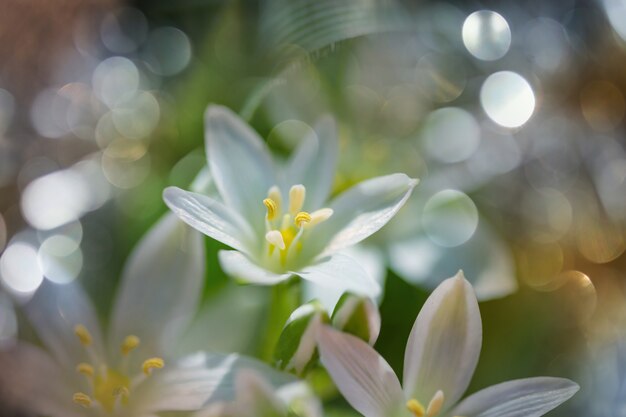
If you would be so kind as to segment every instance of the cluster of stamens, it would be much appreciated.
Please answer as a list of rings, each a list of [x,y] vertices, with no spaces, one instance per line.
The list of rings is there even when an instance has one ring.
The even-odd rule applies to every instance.
[[[440,390],[435,393],[435,394],[431,400],[426,408],[416,399],[412,399],[407,402],[406,406],[411,413],[416,417],[434,417],[438,415],[442,409],[445,398],[443,392]]]
[[[276,186],[271,187],[268,193],[268,197],[262,201],[266,208],[266,233],[265,238],[268,244],[267,251],[269,258],[277,258],[283,268],[293,255],[302,249],[302,237],[308,229],[328,219],[334,212],[329,208],[323,208],[310,213],[302,210],[306,195],[306,188],[300,184],[291,187],[289,194],[288,210],[283,213],[282,204],[282,195],[280,189]]]
[[[164,367],[164,359],[156,357],[145,360],[142,365],[142,373],[132,378],[128,376],[128,360],[130,353],[140,345],[140,339],[133,335],[127,336],[121,345],[120,350],[122,357],[122,361],[118,369],[111,368],[99,359],[93,347],[93,339],[91,334],[84,325],[76,325],[74,331],[76,336],[87,351],[91,361],[95,366],[90,363],[79,363],[76,368],[77,372],[85,376],[89,384],[91,395],[79,391],[73,395],[73,402],[81,406],[88,408],[96,406],[108,413],[112,413],[122,406],[127,404],[130,396],[131,389],[144,379],[150,376],[154,369],[160,369]]]

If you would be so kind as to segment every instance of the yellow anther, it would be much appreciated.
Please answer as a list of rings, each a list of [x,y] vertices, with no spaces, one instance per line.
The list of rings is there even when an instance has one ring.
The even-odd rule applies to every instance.
[[[305,224],[310,223],[312,218],[310,213],[306,212],[302,211],[302,212],[297,213],[294,219],[295,224],[299,227],[301,227]]]
[[[267,219],[271,221],[275,219],[278,213],[278,205],[274,200],[270,198],[267,198],[263,200],[263,204],[266,206],[267,210]]]
[[[127,355],[133,350],[138,347],[140,343],[140,339],[136,336],[132,335],[128,335],[124,340],[121,346],[121,352],[123,355]]]
[[[76,370],[77,372],[89,377],[93,376],[95,372],[94,367],[86,363],[81,363],[77,365]]]
[[[153,369],[160,369],[164,367],[164,363],[163,359],[156,357],[154,358],[150,358],[143,362],[142,369],[144,374],[146,375],[150,375]]]
[[[74,327],[74,331],[80,342],[83,346],[88,346],[92,344],[92,338],[91,334],[84,325],[80,324]]]
[[[78,393],[73,394],[73,402],[86,408],[90,407],[92,403],[92,399],[87,395],[81,392],[76,392]]]
[[[276,230],[273,230],[266,233],[265,237],[267,241],[268,242],[272,245],[279,248],[281,250],[285,250],[286,246],[283,236],[280,231]]]
[[[323,222],[325,221],[332,216],[333,212],[333,210],[329,208],[323,208],[315,211],[311,213],[311,221],[309,225],[309,226],[313,226]]]
[[[423,406],[420,402],[415,399],[410,399],[406,404],[407,409],[415,416],[418,417],[423,417],[425,414],[425,410]]]
[[[444,393],[440,390],[438,390],[433,397],[429,403],[426,412],[426,417],[433,417],[439,414],[442,408],[445,398]]]
[[[304,186],[300,184],[291,187],[289,194],[289,211],[292,215],[296,216],[296,213],[300,212],[304,204],[306,192],[306,190]]]
[[[121,397],[122,399],[127,398],[130,396],[130,392],[128,388],[124,386],[121,386],[113,390],[113,396],[116,397]]]

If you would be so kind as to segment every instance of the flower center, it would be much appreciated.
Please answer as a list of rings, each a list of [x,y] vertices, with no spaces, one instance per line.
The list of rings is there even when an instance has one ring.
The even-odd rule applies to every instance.
[[[433,417],[437,416],[440,412],[442,408],[445,398],[443,392],[440,390],[435,393],[435,394],[431,400],[426,408],[416,399],[410,399],[406,404],[407,409],[416,417]]]
[[[303,238],[312,227],[326,220],[333,214],[333,210],[329,208],[323,208],[310,213],[302,210],[306,195],[306,190],[303,185],[299,184],[291,187],[289,194],[288,208],[283,214],[281,190],[276,186],[271,187],[266,198],[263,203],[267,210],[266,219],[266,228],[267,256],[271,262],[275,263],[284,268],[293,257],[302,250]]]
[[[144,379],[151,375],[153,369],[163,368],[164,364],[163,359],[157,357],[148,359],[142,363],[143,375],[139,374],[131,378],[128,372],[128,358],[131,352],[139,346],[141,340],[134,335],[126,336],[120,348],[122,360],[118,368],[112,368],[98,358],[92,346],[93,339],[87,328],[82,325],[77,325],[74,329],[76,336],[87,351],[92,363],[79,363],[75,370],[87,378],[91,393],[78,392],[73,395],[73,402],[87,408],[94,406],[99,407],[108,413],[112,413],[122,406],[127,404],[131,393],[131,389]]]

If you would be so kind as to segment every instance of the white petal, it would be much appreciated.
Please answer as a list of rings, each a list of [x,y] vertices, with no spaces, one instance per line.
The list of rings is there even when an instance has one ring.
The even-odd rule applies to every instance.
[[[351,257],[365,269],[368,275],[374,279],[374,281],[378,283],[381,290],[376,298],[378,304],[382,298],[385,278],[386,278],[386,267],[383,255],[377,248],[361,245],[356,245],[341,251],[341,253]],[[341,288],[326,286],[320,286],[306,280],[303,284],[303,292],[305,301],[316,299],[322,304],[327,311],[332,312],[341,296],[345,291]]]
[[[172,213],[167,213],[148,232],[137,245],[131,254],[123,270],[121,284],[112,312],[110,347],[116,353],[125,337],[132,334],[138,336],[142,342],[133,356],[139,359],[154,356],[168,356],[177,341],[193,316],[198,305],[205,274],[205,257],[203,235],[183,223]]]
[[[342,293],[347,291],[373,298],[377,297],[381,292],[380,286],[368,273],[366,269],[354,259],[344,254],[338,253],[322,259],[315,264],[293,273],[299,276],[318,285],[329,288]]]
[[[295,381],[292,376],[280,373],[261,362],[234,354],[226,355],[202,353],[185,358],[178,364],[156,373],[137,388],[136,395],[141,409],[147,411],[175,411],[196,410],[213,403],[233,401],[235,397],[235,376],[243,369],[251,369],[261,374],[272,386],[276,387]]]
[[[503,297],[512,293],[517,289],[513,260],[503,241],[483,225],[479,225],[475,235],[467,242],[459,246],[451,248],[439,246],[426,236],[420,236],[412,239],[394,242],[389,246],[390,266],[399,276],[416,285],[429,289],[433,289],[443,280],[462,268],[473,286],[479,300],[483,301]]]
[[[430,295],[419,314],[412,329],[406,348],[404,366],[404,381],[403,385],[408,397],[416,399],[426,405],[438,390],[443,390],[445,397],[444,409],[457,402],[466,389],[474,372],[479,357],[482,340],[482,325],[477,300],[470,284],[460,271],[455,277],[446,280]]]
[[[241,414],[247,417],[279,417],[287,415],[287,407],[275,394],[272,386],[253,370],[243,369],[235,377],[235,382],[237,394],[236,404],[245,412]]]
[[[292,184],[303,184],[306,188],[307,194],[304,209],[310,212],[320,208],[326,200],[331,190],[335,174],[338,149],[336,124],[331,117],[325,117],[315,124],[315,131],[305,137],[294,153],[289,162],[285,174],[285,179],[287,187]]]
[[[355,244],[359,242],[376,232],[388,222],[406,202],[418,181],[403,174],[394,174],[386,176],[379,177],[361,182],[340,195],[330,203],[329,208],[333,209],[334,213],[329,219],[312,229],[310,235],[307,239],[307,249],[318,253],[323,250],[325,254],[330,253]]]
[[[215,200],[203,195],[185,191],[176,187],[169,187],[164,190],[163,195],[164,200],[170,209],[182,220],[200,232],[233,248],[248,253],[248,249],[256,246],[255,236],[246,221],[232,209]]]
[[[80,417],[82,413],[71,400],[74,391],[62,370],[52,357],[37,347],[24,343],[20,343],[9,349],[0,351],[0,386],[3,392],[3,400],[8,402],[3,407],[24,409],[35,414],[56,417]]]
[[[241,252],[221,250],[218,254],[220,265],[225,273],[233,278],[241,280],[245,282],[263,285],[273,285],[282,281],[293,275],[291,273],[283,274],[277,274],[263,268],[256,264]]]
[[[85,349],[79,341],[74,332],[75,325],[83,324],[92,335],[94,351],[99,355],[103,355],[102,334],[96,313],[90,300],[79,284],[75,283],[60,285],[45,280],[33,297],[24,307],[27,316],[45,346],[55,357],[62,366],[72,370],[78,362],[89,360],[89,358]]]
[[[263,140],[242,120],[230,110],[224,107],[212,105],[208,107],[205,115],[206,143],[206,150],[211,173],[218,189],[227,206],[232,207],[247,220],[258,233],[264,230],[264,213],[262,201],[266,196],[269,188],[277,183],[273,165],[269,150]]]
[[[399,409],[404,406],[403,392],[397,377],[387,362],[369,345],[356,337],[339,332],[327,326],[322,326],[318,333],[318,343],[321,361],[342,394],[351,406],[366,417],[384,417],[395,416]]]
[[[449,415],[460,415],[467,417],[540,417],[569,399],[579,390],[579,385],[567,379],[547,377],[536,377],[505,382],[480,391],[463,400]]]

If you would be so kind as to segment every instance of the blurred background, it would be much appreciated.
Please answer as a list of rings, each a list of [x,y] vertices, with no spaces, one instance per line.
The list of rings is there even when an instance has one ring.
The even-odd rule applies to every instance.
[[[160,195],[166,185],[187,187],[204,164],[203,112],[209,103],[226,104],[252,124],[278,154],[287,154],[321,114],[331,113],[338,119],[341,148],[336,193],[367,177],[402,171],[422,180],[410,201],[395,220],[361,248],[377,264],[386,289],[381,305],[383,328],[376,348],[400,373],[406,340],[421,304],[435,284],[462,268],[479,293],[484,326],[484,348],[470,392],[504,380],[539,375],[566,376],[582,384],[581,393],[550,416],[626,416],[626,306],[624,298],[626,227],[626,0],[503,1],[285,0],[230,1],[6,0],[0,6],[0,347],[33,334],[17,309],[46,279],[60,284],[80,280],[92,295],[102,317],[107,317],[122,265],[135,243],[166,210]],[[207,349],[255,354],[255,326],[252,319],[267,309],[267,290],[235,288],[221,272],[216,259],[218,244],[207,239],[208,272],[204,306],[192,337],[206,339]],[[328,416],[352,416],[344,402],[329,392]],[[15,416],[20,407],[3,397],[0,386],[0,415]]]

